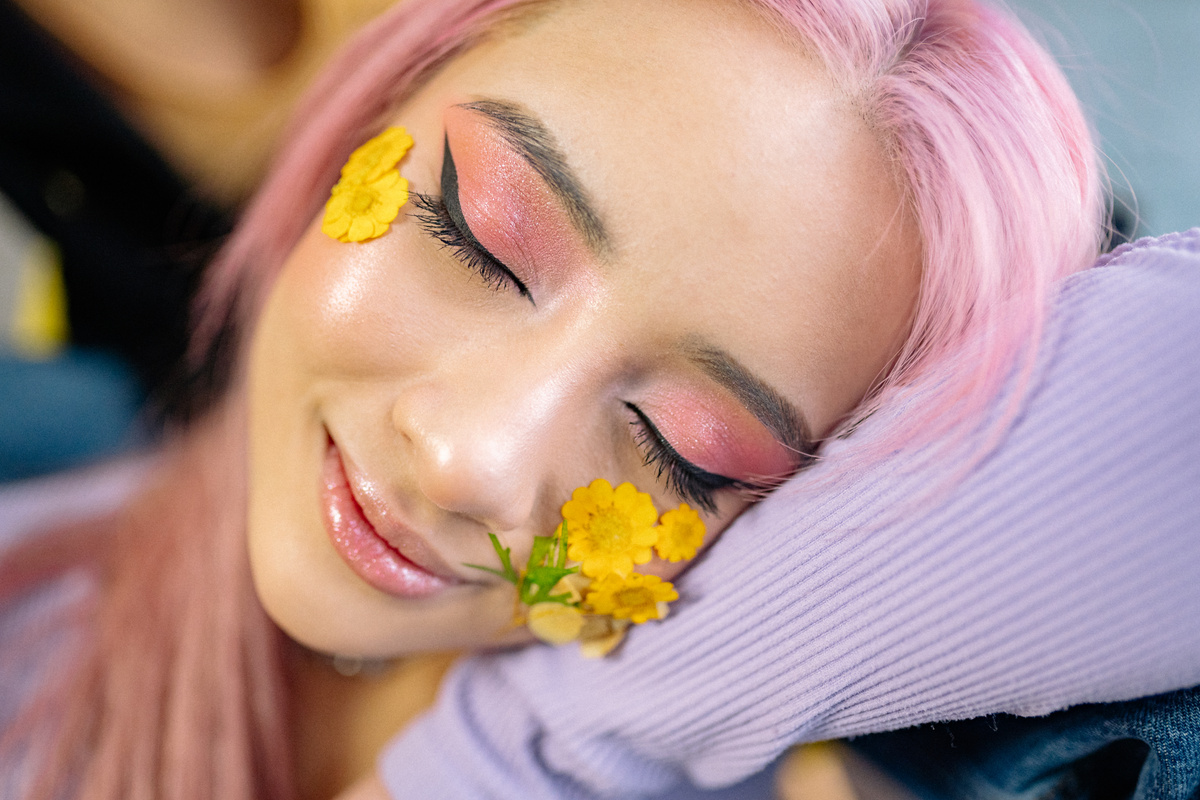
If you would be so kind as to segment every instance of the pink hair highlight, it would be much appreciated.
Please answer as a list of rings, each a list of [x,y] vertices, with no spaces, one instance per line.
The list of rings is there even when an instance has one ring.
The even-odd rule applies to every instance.
[[[242,426],[227,414],[218,414],[168,446],[157,467],[157,478],[136,501],[114,516],[67,529],[7,554],[0,571],[3,600],[51,576],[81,569],[96,579],[89,601],[40,626],[44,634],[61,624],[73,640],[57,650],[53,669],[44,674],[40,692],[4,734],[1,750],[6,769],[28,745],[26,797],[132,798],[136,800],[222,798],[283,800],[294,797],[281,649],[282,635],[259,606],[251,583],[244,542],[244,474],[239,470]]]
[[[900,168],[923,243],[923,276],[911,332],[889,373],[843,426],[843,430],[884,404],[904,401],[906,427],[895,427],[847,458],[842,470],[852,470],[898,448],[926,443],[952,429],[979,422],[999,387],[1017,371],[1019,389],[994,429],[999,436],[1020,401],[1035,356],[1050,287],[1059,278],[1089,266],[1100,253],[1103,187],[1090,129],[1063,74],[1021,26],[1001,12],[967,0],[755,0],[810,46],[884,141]],[[970,365],[962,357],[969,347]]]
[[[22,764],[28,779],[22,791],[30,799],[73,794],[91,800],[289,800],[295,797],[281,632],[267,618],[253,591],[245,549],[244,401],[237,384],[216,411],[168,444],[157,480],[118,516],[64,530],[6,553],[0,564],[0,601],[11,600],[52,577],[81,569],[100,579],[91,602],[60,620],[79,640],[0,739],[0,764]],[[210,346],[229,310],[243,320],[252,320],[272,277],[319,208],[348,152],[430,69],[479,33],[491,10],[515,4],[485,0],[408,1],[370,26],[330,65],[298,110],[292,137],[236,233],[212,267],[196,335],[200,348]]]
[[[975,420],[1013,370],[1026,377],[1052,282],[1089,264],[1099,250],[1101,211],[1100,175],[1087,126],[1060,71],[1022,29],[997,11],[959,0],[740,0],[744,6],[765,10],[781,29],[815,52],[892,152],[923,240],[924,274],[911,334],[888,374],[846,426],[884,403],[914,397],[908,426],[858,455],[850,466],[889,450],[927,440],[955,425]],[[220,408],[168,446],[159,480],[118,517],[26,545],[0,562],[0,599],[10,599],[49,576],[82,567],[100,578],[93,602],[68,622],[83,642],[0,740],[0,761],[31,747],[36,777],[26,796],[43,797],[73,791],[86,798],[284,800],[294,797],[281,633],[269,622],[252,591],[244,544],[244,401],[236,384]],[[331,63],[298,109],[288,143],[208,276],[192,353],[198,359],[214,342],[227,315],[249,325],[282,264],[319,210],[345,158],[433,69],[487,31],[499,13],[528,4],[519,0],[407,0],[364,31]],[[969,345],[973,369],[946,370]]]

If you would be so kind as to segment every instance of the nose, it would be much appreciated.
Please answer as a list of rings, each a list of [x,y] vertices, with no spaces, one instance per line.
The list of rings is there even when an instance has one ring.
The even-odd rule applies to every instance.
[[[447,512],[471,517],[493,532],[514,531],[533,524],[552,468],[555,433],[559,429],[568,391],[557,364],[546,358],[506,360],[492,352],[460,358],[451,369],[442,368],[402,388],[392,406],[391,421],[411,457],[417,487],[427,500]]]

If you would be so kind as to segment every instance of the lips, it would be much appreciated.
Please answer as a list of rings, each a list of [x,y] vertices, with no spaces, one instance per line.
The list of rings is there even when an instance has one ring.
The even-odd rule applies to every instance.
[[[369,486],[353,486],[337,445],[330,441],[326,452],[321,475],[321,502],[327,529],[334,548],[352,570],[369,585],[390,595],[403,598],[429,597],[459,582],[440,561],[419,535],[400,524],[372,494]]]

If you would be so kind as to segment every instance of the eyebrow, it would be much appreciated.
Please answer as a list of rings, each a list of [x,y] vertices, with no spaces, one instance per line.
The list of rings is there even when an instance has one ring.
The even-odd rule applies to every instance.
[[[772,434],[781,443],[799,455],[797,468],[803,467],[816,457],[817,445],[800,410],[785,397],[723,350],[702,345],[689,346],[688,357],[711,377],[730,391]]]
[[[599,255],[611,252],[611,239],[590,198],[559,148],[555,138],[542,122],[522,107],[510,102],[494,100],[480,100],[461,104],[460,107],[483,115],[513,149],[531,166],[563,204],[572,222],[584,237],[591,249]]]

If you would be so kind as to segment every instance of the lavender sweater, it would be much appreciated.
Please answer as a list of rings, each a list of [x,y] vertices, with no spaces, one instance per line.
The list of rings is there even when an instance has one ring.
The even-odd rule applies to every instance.
[[[436,707],[392,743],[379,759],[383,780],[395,798],[587,798],[657,793],[686,778],[706,787],[732,783],[763,768],[791,744],[999,712],[1038,716],[1076,703],[1114,701],[1200,684],[1200,228],[1122,248],[1061,286],[1030,393],[999,448],[930,502],[904,504],[947,475],[923,453],[899,453],[849,482],[819,484],[822,467],[804,473],[742,516],[679,584],[683,599],[669,621],[637,629],[617,656],[598,662],[582,660],[573,648],[540,648],[468,659],[451,672]],[[824,451],[832,463],[841,442]],[[890,424],[880,413],[871,424]]]

